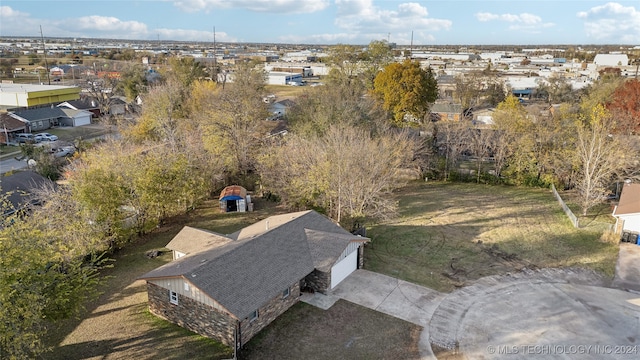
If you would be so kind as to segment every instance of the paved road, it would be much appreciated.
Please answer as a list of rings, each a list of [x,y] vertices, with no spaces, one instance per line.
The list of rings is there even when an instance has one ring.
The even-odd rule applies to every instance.
[[[0,174],[2,174],[12,170],[16,170],[25,168],[28,166],[26,161],[20,161],[13,158],[12,158],[0,161]]]

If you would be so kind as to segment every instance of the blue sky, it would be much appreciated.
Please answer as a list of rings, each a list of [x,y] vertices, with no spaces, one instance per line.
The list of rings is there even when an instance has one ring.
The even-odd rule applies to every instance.
[[[224,42],[256,42],[322,44],[366,44],[373,40],[387,39],[398,44],[409,44],[412,32],[415,45],[477,44],[619,44],[640,45],[640,1],[550,0],[441,0],[437,1],[371,0],[136,0],[129,1],[111,0],[1,0],[0,5],[0,36],[40,36],[40,25],[45,35],[50,37],[103,38],[161,40],[213,41],[213,27],[216,27],[216,40]]]

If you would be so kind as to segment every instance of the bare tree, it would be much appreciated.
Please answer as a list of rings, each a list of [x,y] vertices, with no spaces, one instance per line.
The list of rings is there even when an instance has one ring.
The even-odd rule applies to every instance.
[[[602,202],[608,190],[608,186],[612,179],[613,175],[625,167],[621,150],[621,145],[616,137],[611,135],[613,121],[602,105],[597,105],[577,125],[576,157],[578,161],[578,177],[576,183],[576,188],[580,195],[580,205],[582,209],[582,216],[586,215],[589,209]]]
[[[435,124],[436,136],[435,144],[440,155],[444,157],[443,181],[447,181],[452,170],[456,165],[460,156],[468,144],[469,138],[468,126],[464,123],[458,122],[442,121]]]

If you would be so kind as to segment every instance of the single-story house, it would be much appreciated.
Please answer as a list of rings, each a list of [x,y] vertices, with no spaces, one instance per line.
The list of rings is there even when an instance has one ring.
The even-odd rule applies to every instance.
[[[235,185],[224,187],[219,196],[220,209],[225,212],[246,212],[249,202],[247,198],[247,192],[245,188],[241,186]]]
[[[6,113],[0,113],[0,143],[4,144],[8,144],[14,136],[15,134],[28,132],[28,126],[27,122],[17,119],[13,117]]]
[[[2,175],[0,178],[0,194],[6,197],[10,205],[9,207],[3,209],[3,216],[7,216],[16,212],[27,213],[32,206],[40,204],[39,200],[33,195],[34,190],[40,188],[47,186],[56,187],[55,183],[49,179],[44,177],[33,171],[18,171],[9,175]]]
[[[92,113],[92,117],[95,118],[99,117],[101,114],[100,107],[96,100],[94,100],[87,98],[82,98],[79,100],[72,100],[63,102],[57,105],[58,107],[62,107],[75,110],[82,110],[87,111]]]
[[[260,331],[297,302],[302,291],[307,289],[322,292],[329,291],[354,271],[363,266],[363,244],[370,239],[351,234],[325,216],[313,211],[298,212],[272,216],[229,235],[224,235],[186,227],[168,244],[174,252],[175,260],[144,275],[141,279],[146,280],[150,311],[156,315],[204,336],[212,338],[237,349],[243,346]]]
[[[463,117],[463,108],[461,104],[445,103],[437,103],[433,104],[430,110],[430,114],[432,121],[460,121]]]
[[[615,232],[621,234],[623,241],[637,242],[628,240],[630,236],[637,238],[640,231],[640,184],[625,182],[623,186],[618,205],[614,207],[612,216],[616,217]]]
[[[82,110],[75,110],[63,107],[55,107],[52,105],[51,107],[35,108],[16,111],[9,115],[28,124],[29,131],[38,131],[48,129],[55,126],[79,126],[91,124],[92,113]]]

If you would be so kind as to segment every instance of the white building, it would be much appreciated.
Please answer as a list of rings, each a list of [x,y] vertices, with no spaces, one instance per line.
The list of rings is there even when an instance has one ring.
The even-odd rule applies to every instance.
[[[593,63],[599,66],[629,66],[629,61],[627,54],[597,54],[594,59]]]
[[[297,84],[302,85],[303,77],[301,73],[274,72],[270,72],[268,75],[268,85],[286,85]]]

